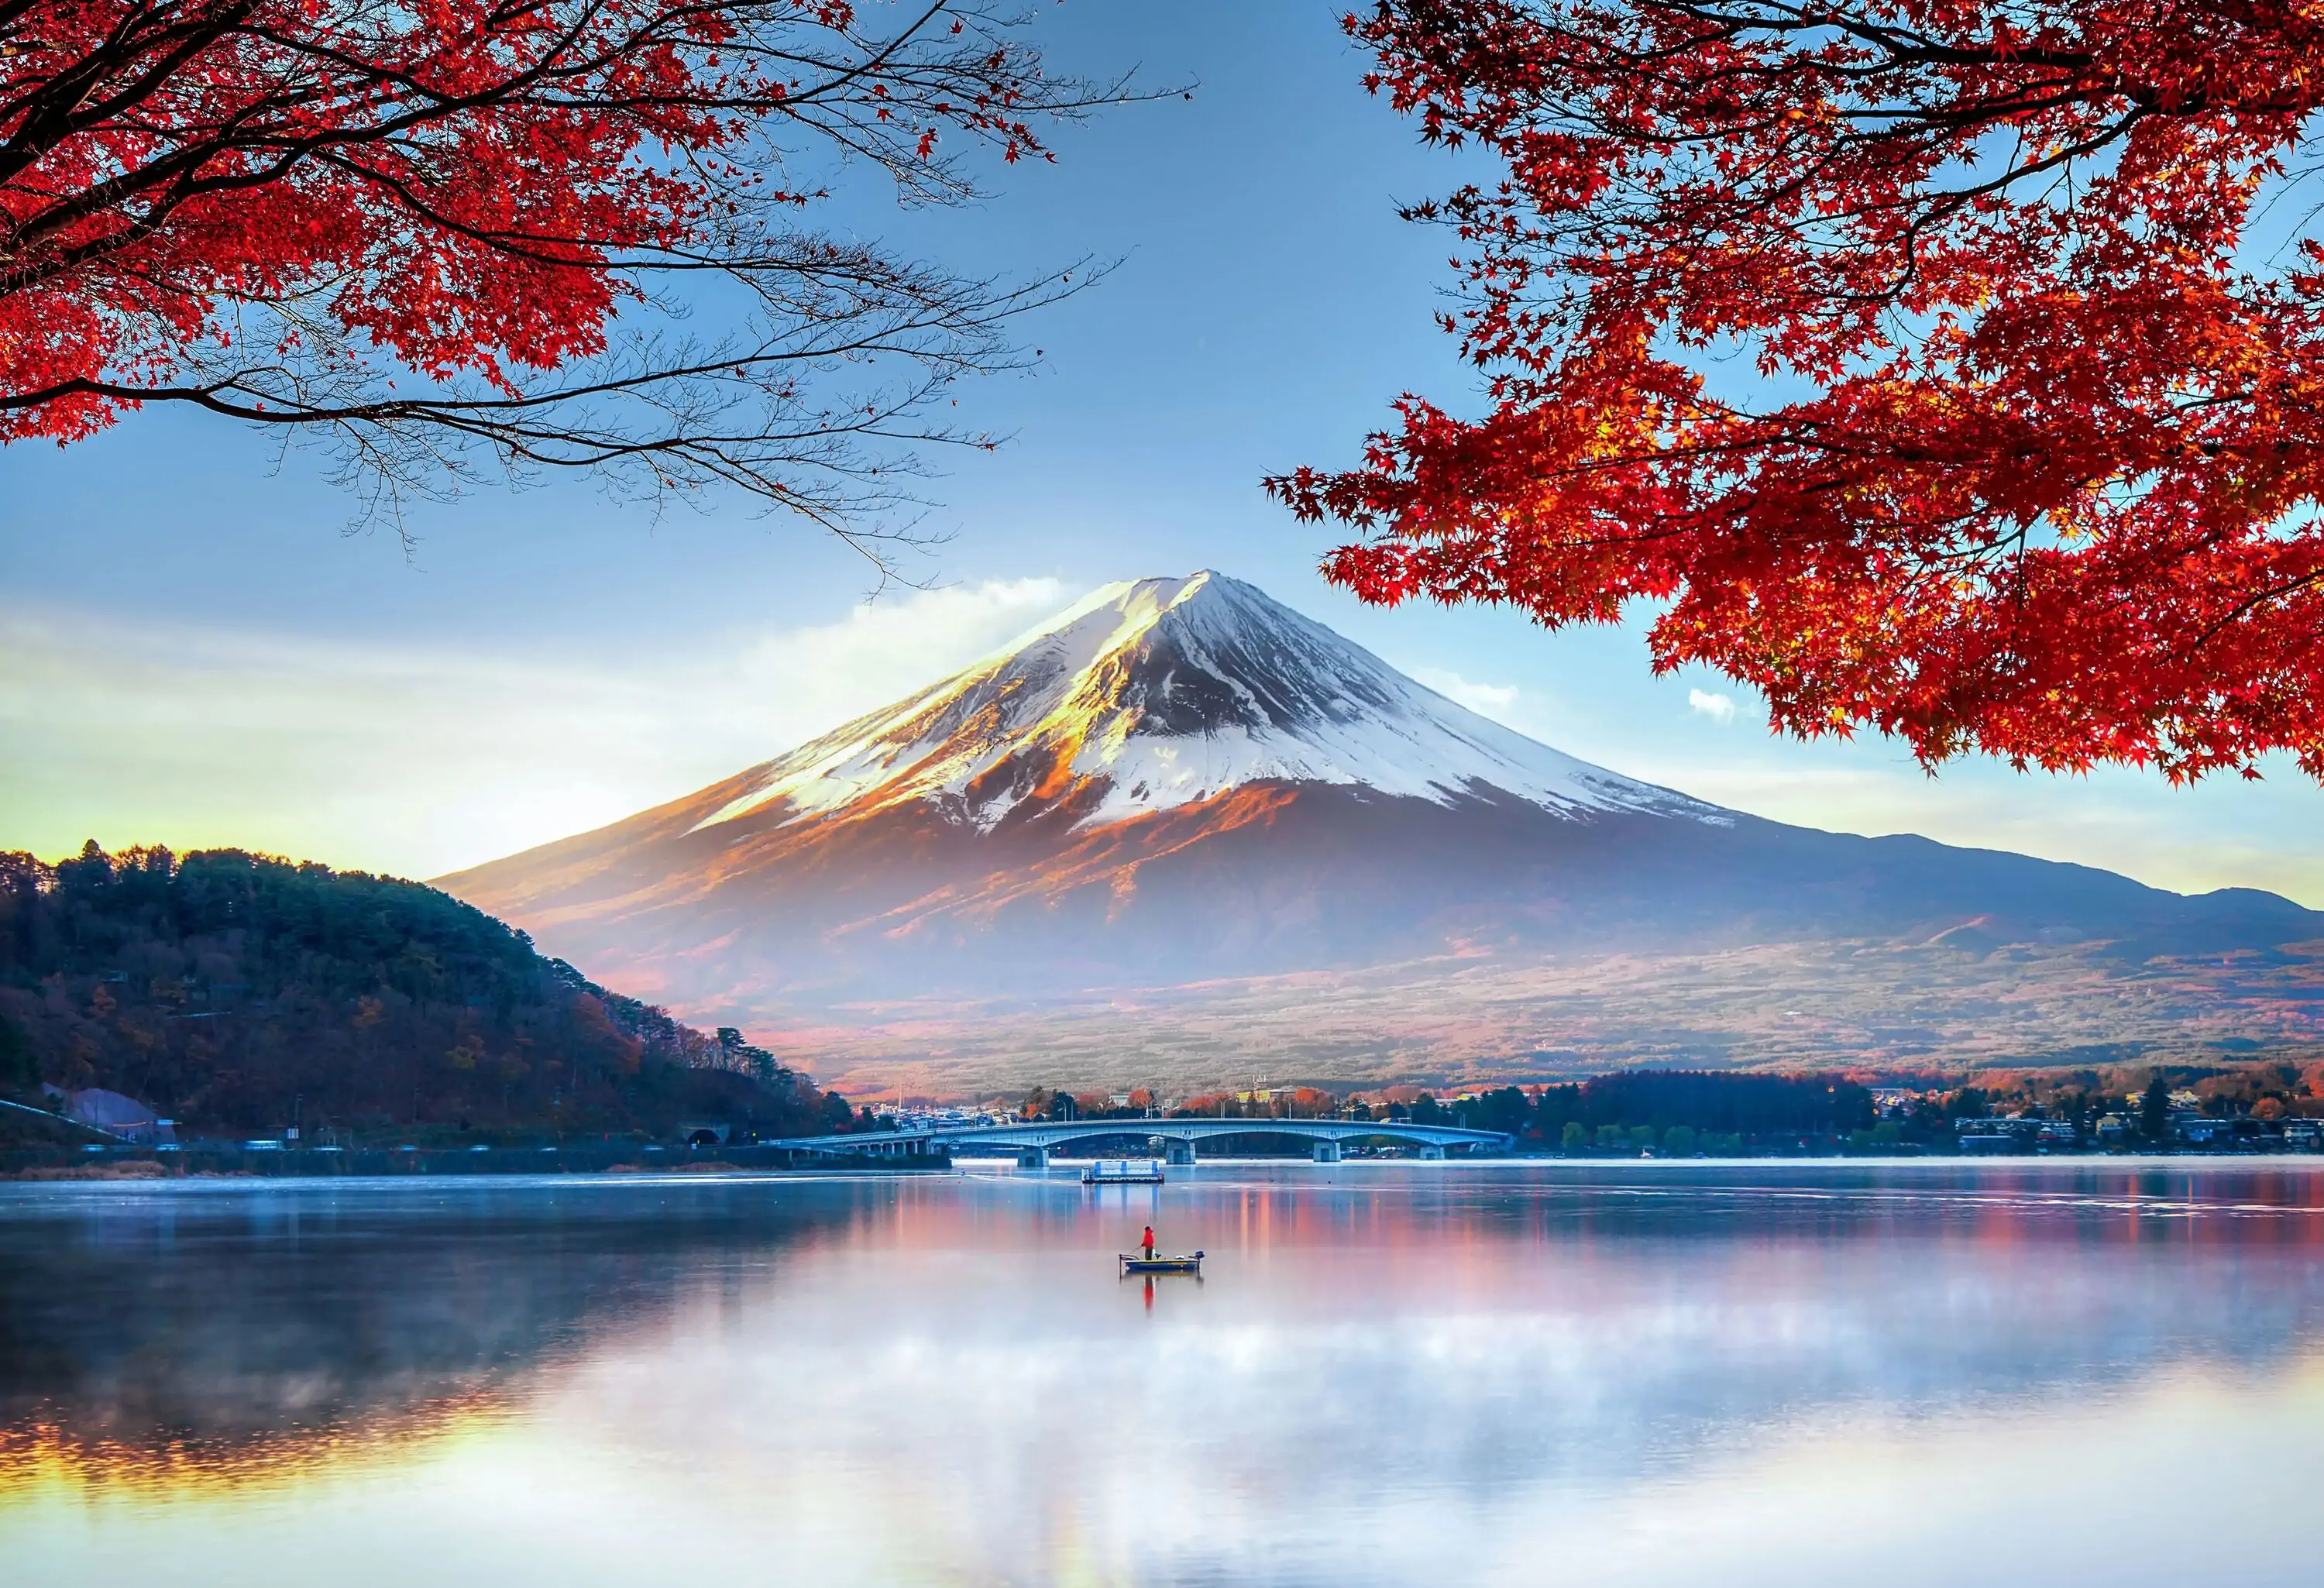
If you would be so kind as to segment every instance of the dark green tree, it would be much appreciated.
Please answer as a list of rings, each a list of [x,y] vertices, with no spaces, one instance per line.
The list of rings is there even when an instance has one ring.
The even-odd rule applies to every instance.
[[[28,1092],[36,1086],[39,1079],[37,1062],[32,1045],[20,1027],[5,1012],[0,1012],[0,1093]]]
[[[540,956],[525,935],[424,884],[226,850],[176,855],[158,847],[108,854],[94,844],[51,867],[25,854],[0,854],[0,1020],[31,1053],[0,1054],[0,1072],[126,1093],[180,1122],[182,1133],[272,1131],[297,1116],[318,1129],[515,1132],[530,1137],[667,1131],[681,1120],[716,1120],[779,1136],[814,1128],[823,1103],[812,1085],[759,1050],[730,1044],[591,982],[568,964]]]
[[[1466,1106],[1470,1124],[1476,1128],[1521,1135],[1534,1123],[1534,1112],[1530,1101],[1520,1088],[1511,1085],[1484,1093]]]
[[[2159,1149],[2168,1149],[2172,1139],[2170,1084],[2159,1073],[2152,1079],[2143,1094],[2139,1113],[2141,1132],[2150,1145]]]

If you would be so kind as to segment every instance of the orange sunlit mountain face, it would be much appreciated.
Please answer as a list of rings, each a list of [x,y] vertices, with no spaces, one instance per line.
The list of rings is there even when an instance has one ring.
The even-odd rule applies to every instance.
[[[708,1025],[735,1024],[842,1089],[976,1100],[1061,1079],[1112,1089],[1160,1081],[1178,1094],[1252,1067],[1352,1081],[1462,1085],[1622,1066],[1960,1067],[2097,1049],[2192,1060],[2258,1045],[2292,1057],[2324,1057],[2324,917],[2261,892],[2182,899],[2106,872],[1905,838],[1868,840],[1763,821],[1586,763],[1470,712],[1250,586],[1211,573],[1109,586],[958,674],[678,801],[441,880],[596,977]]]

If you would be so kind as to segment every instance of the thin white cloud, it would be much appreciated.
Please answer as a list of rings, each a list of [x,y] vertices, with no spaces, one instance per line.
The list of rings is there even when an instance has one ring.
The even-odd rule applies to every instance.
[[[1412,669],[1411,676],[1425,687],[1475,713],[1510,726],[1519,726],[1512,719],[1518,706],[1521,693],[1516,686],[1500,686],[1470,680],[1453,670],[1424,665]]]
[[[1732,723],[1737,714],[1736,703],[1732,697],[1692,687],[1688,693],[1688,704],[1691,710],[1723,725]]]
[[[696,735],[717,742],[729,761],[746,741],[753,747],[726,771],[762,759],[918,689],[982,656],[1065,605],[1073,595],[1053,578],[1033,578],[947,588],[859,605],[834,623],[743,637],[721,656],[677,665],[659,687],[683,689],[687,727]]]
[[[144,841],[259,847],[409,875],[429,876],[605,823],[717,780],[964,666],[1064,604],[1071,594],[1053,579],[1025,579],[923,593],[857,608],[834,623],[779,632],[710,636],[689,654],[641,659],[610,648],[587,656],[369,646],[186,625],[120,624],[61,611],[0,610],[0,845],[57,854],[92,836],[109,845]]]

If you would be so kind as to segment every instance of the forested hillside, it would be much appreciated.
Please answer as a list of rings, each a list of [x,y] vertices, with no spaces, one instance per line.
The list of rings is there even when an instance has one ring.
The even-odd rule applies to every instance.
[[[528,937],[476,909],[423,884],[223,849],[176,856],[161,847],[106,854],[92,842],[78,857],[50,866],[26,854],[0,854],[0,1094],[97,1086],[140,1098],[188,1132],[271,1133],[294,1122],[345,1139],[551,1136],[668,1130],[682,1120],[754,1124],[769,1135],[814,1130],[845,1119],[845,1107],[729,1030],[709,1035],[590,983],[569,965],[536,955]]]

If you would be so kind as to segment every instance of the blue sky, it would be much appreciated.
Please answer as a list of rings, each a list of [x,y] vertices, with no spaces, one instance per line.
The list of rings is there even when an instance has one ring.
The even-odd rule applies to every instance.
[[[315,460],[212,420],[140,415],[89,444],[0,449],[0,845],[55,855],[82,841],[237,845],[426,876],[603,822],[696,788],[955,667],[1100,582],[1213,567],[1254,582],[1472,706],[1579,755],[1768,817],[1865,833],[1903,831],[2107,865],[2172,888],[2264,885],[2324,907],[2324,794],[2281,764],[2259,785],[2226,780],[2185,791],[2133,771],[2061,780],[1964,763],[1932,780],[1893,744],[1774,741],[1749,692],[1707,674],[1650,679],[1636,628],[1548,635],[1504,612],[1363,609],[1316,577],[1329,532],[1294,523],[1259,492],[1262,474],[1302,463],[1344,464],[1402,389],[1455,400],[1471,383],[1432,323],[1447,240],[1395,219],[1394,202],[1442,189],[1454,168],[1362,89],[1329,5],[1069,2],[1038,21],[1056,63],[1096,76],[1133,64],[1151,84],[1200,80],[1194,98],[1125,107],[1057,138],[1057,164],[1008,171],[972,211],[902,214],[858,194],[835,219],[965,269],[1029,275],[1092,254],[1120,261],[1110,278],[1023,326],[1039,368],[964,388],[962,418],[1015,436],[999,454],[946,457],[927,526],[952,537],[923,570],[939,587],[863,602],[862,564],[811,529],[716,501],[656,518],[569,482],[516,494],[489,491],[413,514],[411,552],[386,532],[343,533],[354,510]]]

